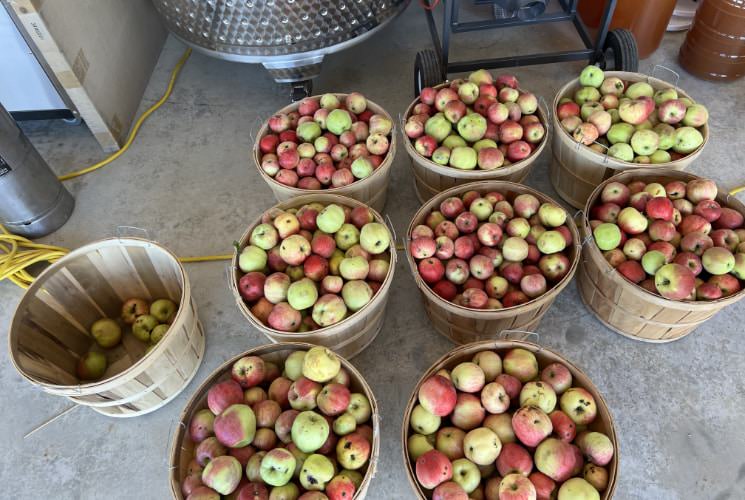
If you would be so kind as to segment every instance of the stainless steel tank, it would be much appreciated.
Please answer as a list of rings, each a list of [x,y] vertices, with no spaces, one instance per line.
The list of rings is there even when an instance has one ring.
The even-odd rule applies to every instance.
[[[369,37],[406,9],[410,0],[156,0],[152,1],[171,32],[194,49],[211,56],[232,61],[262,64],[277,82],[308,82],[319,74],[324,55],[342,50]]]
[[[22,132],[5,108],[0,103],[0,222],[12,233],[32,238],[43,236],[52,232],[64,224],[72,213],[74,206],[74,199],[57,178],[43,159]]]

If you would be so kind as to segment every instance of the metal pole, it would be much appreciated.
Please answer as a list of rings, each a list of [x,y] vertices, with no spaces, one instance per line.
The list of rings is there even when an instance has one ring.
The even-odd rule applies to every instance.
[[[0,221],[10,232],[30,238],[36,238],[51,233],[63,225],[72,213],[74,206],[74,200],[24,134],[4,107],[0,103]]]

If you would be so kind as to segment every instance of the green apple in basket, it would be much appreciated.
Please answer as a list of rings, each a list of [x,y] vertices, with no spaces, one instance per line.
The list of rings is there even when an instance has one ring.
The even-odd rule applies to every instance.
[[[139,317],[138,317],[132,327],[132,334],[138,339],[143,342],[150,342],[152,331],[159,325],[159,321],[152,315],[144,315]]]
[[[178,309],[177,305],[172,301],[168,299],[158,299],[151,304],[150,309],[150,315],[156,318],[161,323],[172,323]]]
[[[108,318],[102,318],[93,323],[91,330],[91,334],[97,342],[99,346],[106,348],[114,347],[120,343],[122,333],[121,328],[117,322]]]

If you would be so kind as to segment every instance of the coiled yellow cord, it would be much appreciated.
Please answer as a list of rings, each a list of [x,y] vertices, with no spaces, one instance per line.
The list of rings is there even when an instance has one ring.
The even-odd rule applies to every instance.
[[[733,189],[728,193],[731,195],[735,195],[741,192],[745,191],[745,185],[741,185]]]

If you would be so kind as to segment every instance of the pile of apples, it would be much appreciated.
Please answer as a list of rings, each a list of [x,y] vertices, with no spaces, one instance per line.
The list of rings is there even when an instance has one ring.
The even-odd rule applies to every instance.
[[[370,176],[383,162],[389,150],[393,125],[392,121],[384,115],[373,113],[368,107],[366,97],[356,91],[347,95],[342,102],[333,94],[305,98],[300,102],[296,111],[273,115],[268,122],[268,133],[259,140],[260,164],[263,171],[279,183],[289,186],[312,190],[342,187]]]
[[[579,82],[582,86],[571,98],[567,97],[560,100],[556,112],[562,128],[577,141],[602,154],[606,154],[618,160],[644,164],[658,164],[678,160],[697,150],[705,141],[700,129],[708,122],[708,110],[703,105],[697,104],[685,97],[680,97],[674,88],[664,88],[656,91],[648,82],[627,82],[615,77],[606,77],[601,69],[595,66],[588,66],[580,73]]]
[[[187,465],[187,474],[181,483],[182,493],[190,500],[219,500],[223,498],[242,500],[294,499],[301,500],[351,500],[363,480],[372,450],[373,430],[369,423],[372,411],[368,398],[363,394],[350,392],[350,374],[341,365],[339,358],[325,347],[314,347],[307,351],[296,351],[289,355],[281,366],[256,356],[244,356],[233,364],[230,377],[212,386],[207,395],[207,407],[196,411],[189,423],[188,434],[195,447],[195,458]]]
[[[599,199],[589,214],[595,242],[611,266],[627,279],[650,292],[672,300],[714,300],[740,292],[745,278],[745,227],[742,213],[730,208],[721,206],[715,200],[719,189],[712,180],[697,179],[687,182],[673,181],[664,185],[654,182],[633,181],[626,185],[619,182],[610,182],[603,189]]]
[[[597,404],[591,393],[582,387],[573,386],[573,376],[566,366],[556,361],[541,368],[533,352],[520,348],[508,350],[502,358],[496,351],[485,350],[478,353],[469,361],[460,363],[451,370],[442,369],[422,383],[418,391],[418,403],[411,413],[407,449],[418,483],[426,490],[432,490],[432,500],[467,500],[471,498],[490,500],[599,500],[608,483],[609,473],[606,467],[614,457],[614,445],[606,434],[589,429],[597,417]]]
[[[437,295],[460,306],[476,309],[496,309],[520,305],[544,294],[567,274],[571,266],[566,250],[573,242],[572,233],[565,223],[567,215],[564,209],[552,203],[542,203],[532,194],[521,194],[508,201],[500,192],[481,193],[469,190],[461,196],[448,197],[434,210],[428,214],[423,224],[414,227],[410,236],[409,251],[417,264],[418,273]]]
[[[291,332],[304,332],[336,324],[368,304],[388,274],[390,263],[390,233],[385,225],[375,222],[373,214],[366,206],[351,208],[335,204],[312,203],[297,209],[271,210],[263,215],[262,222],[251,231],[248,245],[241,251],[238,262],[240,270],[245,273],[238,282],[239,293],[248,304],[253,315],[264,324],[276,330]]]
[[[545,128],[536,114],[539,102],[534,94],[518,90],[518,79],[512,75],[499,75],[495,81],[487,70],[479,70],[469,75],[467,81],[458,79],[445,86],[422,89],[417,103],[403,128],[418,153],[438,164],[464,170],[493,170],[527,158],[544,138]]]
[[[125,301],[122,306],[120,321],[109,318],[103,318],[94,322],[90,329],[90,334],[96,342],[96,346],[105,349],[113,349],[121,343],[123,338],[121,323],[131,326],[132,336],[148,345],[146,352],[153,348],[166,334],[178,311],[178,306],[172,301],[168,299],[158,299],[150,303],[140,298],[132,298]],[[89,381],[101,379],[108,366],[108,360],[105,352],[98,350],[90,350],[79,359],[76,369],[79,379]]]

